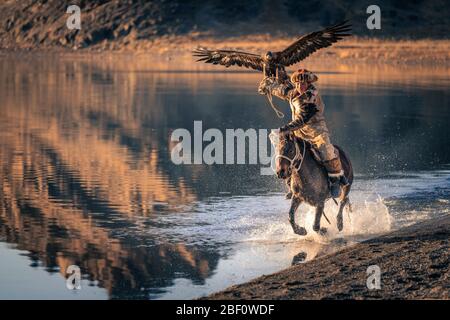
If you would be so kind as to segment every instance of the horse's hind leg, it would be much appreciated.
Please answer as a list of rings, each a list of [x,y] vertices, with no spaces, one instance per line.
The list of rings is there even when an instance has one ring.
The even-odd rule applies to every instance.
[[[314,231],[320,233],[320,234],[324,234],[328,231],[327,230],[326,228],[321,228],[320,225],[321,218],[323,214],[324,208],[324,203],[321,204],[316,207],[316,209],[315,218],[313,228]]]
[[[338,213],[337,216],[337,227],[339,231],[342,231],[343,229],[343,210],[345,206],[349,203],[349,199],[347,195],[343,200],[341,200]]]
[[[293,229],[294,233],[298,234],[303,236],[307,234],[307,232],[305,228],[301,227],[298,226],[295,221],[295,213],[299,206],[301,202],[300,198],[293,196],[291,202],[291,206],[289,212],[289,221]]]

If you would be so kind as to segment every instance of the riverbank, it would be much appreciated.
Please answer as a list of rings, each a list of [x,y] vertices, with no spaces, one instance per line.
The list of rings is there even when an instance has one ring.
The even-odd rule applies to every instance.
[[[291,267],[270,275],[265,275],[249,282],[234,286],[204,298],[205,299],[383,299],[449,299],[449,261],[450,215],[425,221],[355,245],[333,254],[321,257],[309,262]],[[368,290],[366,286],[367,274],[367,268],[372,265],[379,265],[381,272],[381,290]]]
[[[157,39],[149,41],[142,41],[132,44],[127,44],[112,42],[105,42],[85,49],[51,48],[30,47],[0,46],[0,52],[4,55],[10,53],[18,54],[23,53],[43,54],[54,53],[70,56],[91,55],[103,55],[108,54],[122,56],[144,57],[154,64],[167,64],[173,68],[179,68],[189,64],[191,69],[199,65],[192,56],[192,50],[199,47],[203,47],[211,49],[224,49],[244,51],[252,53],[262,54],[267,51],[281,51],[296,39],[292,37],[276,37],[268,35],[254,35],[224,38],[204,37],[194,34],[182,36],[163,36]],[[435,40],[431,39],[411,40],[395,40],[360,38],[355,37],[339,42],[331,47],[319,50],[295,66],[317,67],[316,66],[329,68],[345,65],[353,66],[364,65],[373,65],[401,67],[405,66],[446,67],[450,67],[450,40]],[[215,66],[211,70],[223,70]],[[232,67],[229,69],[244,70],[237,67]]]
[[[420,39],[422,40],[386,39],[352,37],[346,40],[341,41],[328,48],[319,50],[298,64],[323,65],[347,65],[372,64],[383,65],[406,65],[410,66],[421,65],[450,66],[450,40]],[[211,49],[223,49],[236,50],[259,54],[269,51],[281,51],[290,45],[297,38],[293,37],[276,37],[268,35],[250,35],[246,36],[223,38],[214,38],[190,36],[178,37],[163,37],[145,45],[143,48],[137,47],[137,52],[156,52],[160,55],[173,58],[182,57],[190,58],[192,49],[199,47],[205,47]]]

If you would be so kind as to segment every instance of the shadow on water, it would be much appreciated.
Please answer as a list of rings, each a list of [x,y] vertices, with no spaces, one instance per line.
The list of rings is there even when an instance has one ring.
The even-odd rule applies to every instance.
[[[108,291],[109,298],[141,298],[194,297],[255,276],[277,270],[293,263],[301,263],[349,244],[339,239],[327,245],[297,242],[284,222],[288,204],[281,199],[282,184],[273,177],[260,176],[258,165],[232,165],[218,166],[192,165],[176,166],[170,160],[171,141],[170,134],[177,127],[192,130],[194,120],[202,120],[204,129],[211,128],[276,128],[283,123],[273,115],[264,98],[255,94],[260,75],[254,73],[176,72],[138,72],[139,61],[114,62],[90,60],[41,57],[24,59],[6,57],[0,61],[0,125],[0,177],[3,185],[0,191],[0,239],[26,252],[34,267],[42,266],[50,273],[64,273],[68,265],[79,264],[85,277]],[[369,181],[375,177],[383,177],[392,172],[438,169],[450,162],[448,122],[450,118],[448,77],[437,86],[432,85],[434,74],[412,81],[407,77],[396,72],[354,82],[355,71],[323,70],[320,87],[327,107],[326,114],[335,142],[345,147],[351,157],[360,179]],[[284,219],[279,226],[284,239],[248,242],[257,223],[261,226]]]

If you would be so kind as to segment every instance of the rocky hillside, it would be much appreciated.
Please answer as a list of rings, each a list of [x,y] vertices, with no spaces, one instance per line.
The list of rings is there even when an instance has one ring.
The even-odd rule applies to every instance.
[[[195,0],[154,0],[150,2],[131,0],[98,0],[94,1],[78,0],[73,1],[53,0],[3,0],[0,4],[0,48],[52,48],[56,47],[79,48],[101,47],[114,49],[126,47],[134,48],[162,37],[187,35],[195,37],[209,36],[218,37],[228,37],[252,34],[296,35],[349,18],[354,26],[354,33],[361,36],[375,37],[418,38],[430,37],[435,38],[448,38],[450,9],[445,0],[399,0],[393,1],[381,0],[376,3],[381,7],[382,19],[382,30],[369,30],[364,26],[367,18],[366,9],[372,2],[364,0],[349,1],[339,0],[322,1],[318,0],[301,1],[297,0],[248,0],[217,0],[213,1]],[[81,9],[81,30],[70,30],[65,26],[69,15],[65,12],[70,4],[77,4]]]

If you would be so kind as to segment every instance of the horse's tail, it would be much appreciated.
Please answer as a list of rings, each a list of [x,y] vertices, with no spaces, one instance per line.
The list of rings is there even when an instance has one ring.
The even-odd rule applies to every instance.
[[[354,176],[352,164],[347,154],[340,147],[335,145],[335,148],[339,151],[339,155],[344,173],[344,174],[348,181],[348,185],[347,185],[343,187],[343,191],[340,198],[342,206],[349,205],[349,210],[351,206],[350,204],[349,195]]]
[[[334,145],[337,150],[339,151],[339,155],[344,173],[350,185],[352,184],[354,176],[352,164],[348,156],[340,146]]]

